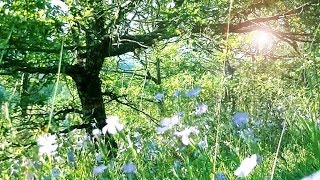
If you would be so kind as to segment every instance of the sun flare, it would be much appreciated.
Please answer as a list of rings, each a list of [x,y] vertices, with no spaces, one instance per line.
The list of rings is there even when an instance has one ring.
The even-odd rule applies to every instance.
[[[274,42],[274,38],[271,33],[261,30],[256,30],[258,31],[254,31],[252,35],[253,40],[252,40],[254,48],[260,51],[262,51],[269,50],[272,46]]]

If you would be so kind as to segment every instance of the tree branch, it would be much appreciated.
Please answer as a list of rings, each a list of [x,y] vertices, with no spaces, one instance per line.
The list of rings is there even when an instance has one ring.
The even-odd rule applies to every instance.
[[[120,104],[124,105],[131,108],[132,109],[143,114],[148,117],[151,121],[157,125],[159,125],[158,122],[159,120],[153,117],[147,113],[137,108],[131,103],[121,101],[120,98],[124,98],[123,97],[128,101],[127,99],[126,99],[127,95],[118,95],[112,92],[104,92],[103,95],[105,95],[109,96],[111,100],[108,102],[113,101],[115,101],[119,103]]]
[[[3,63],[0,64],[0,69],[4,69],[5,71],[0,73],[7,74],[9,74],[18,72],[33,73],[53,74],[56,74],[58,71],[58,65],[49,66],[41,67],[34,65],[36,64],[26,63],[21,60],[11,58],[13,59],[6,57],[3,58]],[[64,64],[62,69],[63,69],[62,73],[64,73],[68,74],[71,68],[71,66],[67,64]]]

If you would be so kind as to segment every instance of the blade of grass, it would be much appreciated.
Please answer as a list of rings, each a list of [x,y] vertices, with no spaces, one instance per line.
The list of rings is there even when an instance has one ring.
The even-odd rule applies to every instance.
[[[275,170],[278,157],[279,152],[280,150],[281,144],[283,137],[286,127],[286,122],[284,119],[283,123],[283,127],[282,130],[278,144],[275,157],[274,160],[273,166],[272,168],[270,180],[271,180],[273,179]]]
[[[60,77],[61,69],[61,64],[63,56],[63,47],[64,43],[62,42],[61,44],[60,55],[58,67],[57,78],[55,84],[54,92],[53,95],[51,104],[51,108],[50,112],[48,125],[47,128],[48,133],[51,125],[54,109],[57,93]]]

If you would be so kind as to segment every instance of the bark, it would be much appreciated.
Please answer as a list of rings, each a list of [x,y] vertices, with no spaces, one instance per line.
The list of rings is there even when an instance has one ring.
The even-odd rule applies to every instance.
[[[96,122],[97,128],[102,129],[106,124],[106,120],[105,122],[106,116],[101,85],[101,81],[99,75],[100,69],[85,70],[85,68],[78,66],[73,69],[74,73],[72,77],[75,82],[81,103],[84,117],[85,123],[91,123]],[[105,142],[107,146],[111,156],[115,155],[112,149],[116,149],[117,145],[114,139],[110,135],[106,135]],[[86,130],[91,134],[93,127],[89,126]]]
[[[73,78],[76,84],[79,96],[81,101],[83,113],[84,115],[85,121],[89,121],[91,122],[92,120],[96,121],[97,125],[98,128],[102,128],[105,124],[105,120],[106,116],[105,111],[102,94],[101,87],[101,82],[99,78],[98,74],[92,74],[85,72],[83,72],[78,74],[74,77]]]

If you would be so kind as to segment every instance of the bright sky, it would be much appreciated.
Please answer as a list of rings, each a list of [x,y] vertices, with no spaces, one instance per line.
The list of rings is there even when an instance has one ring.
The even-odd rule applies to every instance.
[[[60,9],[64,12],[68,12],[69,11],[69,7],[63,2],[60,0],[51,0],[51,3],[52,5],[60,7]]]

